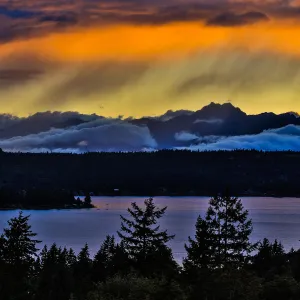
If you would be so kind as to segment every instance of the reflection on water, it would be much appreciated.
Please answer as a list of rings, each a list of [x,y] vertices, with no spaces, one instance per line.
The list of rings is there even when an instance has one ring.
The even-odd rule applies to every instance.
[[[92,255],[99,249],[101,243],[107,234],[115,234],[120,227],[120,214],[127,215],[126,209],[129,207],[131,202],[142,203],[145,197],[93,197],[93,203],[98,207],[95,209],[71,210],[28,211],[25,213],[31,215],[30,221],[34,231],[38,233],[38,238],[48,245],[54,242],[61,246],[72,247],[77,252],[86,242],[89,244]],[[243,205],[248,209],[253,222],[254,229],[251,239],[256,241],[266,237],[272,240],[276,238],[282,242],[287,249],[293,248],[300,248],[300,199],[294,198],[243,198]],[[208,197],[155,197],[156,204],[160,206],[168,206],[167,214],[161,220],[161,225],[162,229],[168,229],[170,234],[176,234],[175,239],[170,244],[174,252],[174,256],[180,261],[185,254],[184,245],[188,236],[194,234],[194,227],[196,219],[199,214],[204,215],[208,205]],[[18,214],[18,211],[0,211],[0,233],[8,219]]]

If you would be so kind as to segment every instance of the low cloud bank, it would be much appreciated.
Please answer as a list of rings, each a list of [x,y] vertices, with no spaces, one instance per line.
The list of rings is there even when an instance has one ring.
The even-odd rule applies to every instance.
[[[194,121],[194,124],[200,123],[215,124],[222,124],[223,122],[223,120],[221,119],[198,119]]]
[[[147,126],[140,126],[132,124],[128,121],[120,119],[110,119],[97,116],[89,117],[80,115],[80,119],[83,123],[63,128],[51,128],[42,132],[28,134],[26,135],[0,139],[0,146],[4,151],[21,152],[59,152],[64,153],[68,152],[77,153],[103,151],[154,151],[160,149],[161,145],[155,140]],[[251,149],[267,151],[282,151],[287,150],[300,151],[300,126],[294,125],[290,125],[280,128],[267,130],[255,135],[227,136],[218,136],[214,135],[200,136],[193,132],[182,131],[177,133],[173,136],[174,144],[173,149],[186,149],[194,151],[215,151],[220,150]],[[10,115],[2,122],[22,122],[19,120],[11,120]],[[56,118],[65,120],[65,116],[57,115]],[[177,147],[179,141],[182,143],[183,147]]]
[[[178,141],[186,141],[199,140],[199,136],[196,135],[188,132],[183,131],[179,133],[176,133],[175,135],[175,139]]]
[[[255,135],[229,136],[231,137],[213,137],[217,140],[213,141],[207,137],[206,138],[208,142],[203,141],[203,137],[199,137],[199,142],[197,145],[193,145],[186,147],[181,147],[178,149],[187,149],[195,151],[209,151],[226,150],[245,149],[249,150],[276,151],[300,151],[300,126],[293,125],[289,125],[281,128],[266,130],[259,134]]]
[[[144,149],[153,149],[157,148],[157,143],[151,136],[148,127],[139,127],[117,119],[100,119],[68,128],[62,129],[53,129],[35,134],[31,134],[24,136],[19,136],[7,139],[0,140],[0,146],[3,150],[17,152],[17,151],[32,152],[70,152],[79,153],[89,151],[144,151]]]

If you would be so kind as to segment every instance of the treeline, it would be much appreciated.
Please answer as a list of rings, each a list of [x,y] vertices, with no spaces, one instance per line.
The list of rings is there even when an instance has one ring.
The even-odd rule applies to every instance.
[[[174,236],[160,229],[158,222],[165,212],[167,207],[158,209],[151,198],[146,200],[143,208],[132,202],[128,218],[121,216],[121,226],[118,232],[119,242],[112,236],[107,236],[94,257],[90,257],[88,245],[84,246],[77,256],[72,249],[61,248],[54,244],[50,248],[44,247],[39,253],[38,248],[39,243],[29,224],[29,217],[20,213],[18,217],[11,219],[0,238],[0,291],[1,299],[10,300],[158,300],[166,299],[173,300],[284,300],[295,300],[300,298],[300,251],[291,250],[287,254],[279,242],[271,242],[266,239],[257,243],[250,243],[249,238],[252,231],[252,223],[238,198],[225,194],[211,199],[209,208],[204,216],[199,216],[196,223],[196,232],[194,237],[189,237],[186,247],[186,255],[181,266],[174,259],[168,243]]]
[[[78,194],[82,191],[90,191],[97,195],[138,195],[142,196],[169,195],[204,195],[213,196],[216,190],[224,190],[227,186],[236,195],[242,196],[246,195],[261,196],[265,195],[272,196],[300,196],[299,182],[300,178],[300,169],[295,167],[300,164],[300,152],[273,152],[239,151],[199,152],[164,150],[149,153],[142,152],[132,153],[88,153],[79,155],[75,154],[65,154],[7,153],[0,154],[0,187],[8,187],[19,190],[35,187],[41,189],[65,189]]]
[[[84,199],[76,198],[72,192],[66,190],[60,189],[51,189],[53,190],[33,188],[25,190],[17,190],[10,188],[6,187],[2,187],[0,190],[0,209],[60,209],[69,208],[67,209],[76,208],[90,208],[94,207],[91,202],[91,198],[89,193],[86,193]]]

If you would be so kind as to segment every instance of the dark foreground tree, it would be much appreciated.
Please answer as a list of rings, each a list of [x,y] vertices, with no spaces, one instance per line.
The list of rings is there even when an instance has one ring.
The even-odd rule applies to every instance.
[[[126,276],[115,276],[109,279],[105,282],[98,284],[93,292],[91,292],[87,300],[145,300],[143,299],[152,300],[160,300],[164,299],[169,300],[184,300],[186,299],[182,290],[178,283],[159,278],[146,278],[142,276],[138,276],[134,274],[130,274]]]
[[[265,282],[263,288],[262,299],[265,300],[299,300],[300,298],[300,287],[299,282],[296,281],[293,277],[289,276],[276,276],[273,280]]]
[[[160,209],[155,206],[152,198],[151,198],[144,201],[145,208],[144,209],[140,207],[135,203],[130,204],[133,207],[128,209],[131,219],[128,219],[122,216],[121,231],[117,232],[122,241],[130,259],[133,263],[134,267],[138,270],[148,274],[171,272],[177,268],[177,265],[173,258],[171,250],[166,243],[173,239],[175,235],[169,235],[167,230],[161,232],[159,224],[157,226],[157,222],[165,213],[166,207]]]
[[[282,244],[276,240],[272,244],[266,237],[259,245],[257,254],[253,258],[253,262],[252,267],[256,272],[259,276],[264,277],[271,279],[277,275],[282,275],[287,272],[288,266],[287,268],[288,256],[285,252]]]
[[[38,251],[37,244],[41,242],[35,239],[37,234],[32,232],[31,227],[28,222],[30,216],[24,216],[21,211],[18,216],[8,221],[8,228],[5,228],[3,233],[0,238],[0,259],[1,263],[0,276],[0,292],[1,298],[8,300],[13,299],[15,300],[20,299],[30,299],[32,292],[31,286],[35,277],[35,257]]]
[[[252,232],[252,222],[248,217],[248,211],[244,209],[241,200],[235,197],[231,197],[227,193],[222,196],[217,196],[212,198],[209,203],[210,204],[204,220],[199,216],[196,226],[196,233],[195,240],[189,238],[189,245],[185,246],[188,254],[185,262],[185,266],[206,267],[214,269],[227,267],[234,268],[239,268],[248,262],[251,252],[256,248],[256,244],[252,244],[249,240],[250,235]]]
[[[74,294],[77,300],[85,300],[87,296],[87,293],[91,290],[92,284],[92,261],[90,258],[89,249],[87,244],[85,244],[85,245],[78,254],[76,263],[74,265],[74,284],[75,282],[74,289]]]
[[[122,274],[122,275],[130,273],[130,265],[128,260],[128,256],[124,247],[123,243],[116,244],[114,236],[110,236],[108,235],[102,244],[99,250],[96,254],[93,262],[92,277],[93,281],[97,283],[104,280],[117,274]]]
[[[91,207],[92,203],[91,205],[92,201],[91,198],[90,193],[86,193],[84,200],[84,206],[89,207]]]
[[[210,224],[200,216],[197,219],[195,227],[196,227],[195,240],[188,236],[189,245],[185,244],[185,248],[187,252],[187,257],[183,260],[183,264],[186,271],[190,271],[198,269],[204,269],[213,268],[213,259],[212,259],[214,252],[214,240],[211,235],[212,228],[208,225]]]
[[[54,244],[49,249],[45,246],[42,250],[40,256],[40,272],[38,278],[38,282],[36,292],[36,296],[33,300],[69,300],[73,289],[74,289],[73,276],[73,267],[76,262],[76,257],[72,249],[68,250],[65,248],[63,249]]]

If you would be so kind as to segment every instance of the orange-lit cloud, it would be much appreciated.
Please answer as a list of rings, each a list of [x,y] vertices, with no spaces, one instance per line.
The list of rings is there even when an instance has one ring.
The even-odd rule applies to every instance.
[[[117,1],[109,5],[104,1],[92,7],[81,7],[79,2],[74,1],[76,9],[67,1],[62,2],[63,14],[59,14],[53,5],[42,5],[36,1],[32,1],[24,8],[23,2],[15,1],[5,17],[22,29],[27,23],[30,34],[24,29],[18,33],[12,31],[0,46],[0,97],[5,103],[0,110],[20,115],[25,115],[43,110],[76,110],[86,113],[95,113],[113,116],[121,114],[139,116],[147,114],[159,114],[168,109],[196,109],[210,101],[224,102],[229,98],[249,113],[271,110],[278,112],[293,110],[300,111],[298,100],[300,81],[300,24],[294,18],[286,17],[296,13],[296,1],[292,5],[285,1],[214,1],[206,6],[204,1],[188,2],[178,9],[170,6],[164,11],[158,2],[145,1],[138,6],[136,1],[128,1],[126,7]],[[253,22],[248,13],[252,7],[270,20],[259,18]],[[81,8],[85,13],[81,19],[76,13],[75,23],[69,22],[69,12],[78,12]],[[117,12],[123,16],[119,22],[115,17]],[[279,13],[278,7],[284,5],[284,13]],[[56,23],[65,23],[69,25],[63,28]],[[245,9],[241,9],[244,4],[251,5]],[[105,9],[105,16],[98,7]],[[208,25],[209,20],[216,20]]]
[[[167,59],[182,56],[209,49],[221,49],[225,51],[231,51],[235,49],[243,49],[250,52],[263,51],[299,56],[300,52],[300,25],[276,22],[238,27],[212,27],[193,22],[188,23],[176,23],[154,26],[119,25],[93,28],[79,28],[58,34],[54,34],[22,41],[17,41],[0,45],[0,56],[4,56],[19,53],[31,53],[41,56],[46,60],[58,60],[64,62],[70,62],[118,60],[118,61],[160,58]]]

